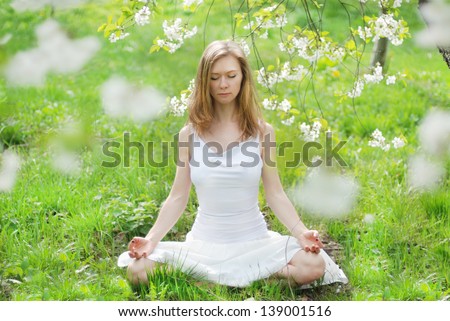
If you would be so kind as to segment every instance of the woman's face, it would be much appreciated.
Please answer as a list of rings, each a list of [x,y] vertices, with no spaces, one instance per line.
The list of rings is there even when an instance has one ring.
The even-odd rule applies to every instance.
[[[233,103],[240,91],[242,79],[243,77],[240,65],[237,59],[230,55],[219,59],[212,65],[210,77],[210,93],[215,103],[221,104],[223,105]]]

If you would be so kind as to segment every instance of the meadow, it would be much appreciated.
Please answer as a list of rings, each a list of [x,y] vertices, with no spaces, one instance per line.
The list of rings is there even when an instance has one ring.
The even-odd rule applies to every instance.
[[[102,167],[106,158],[102,148],[106,142],[122,142],[125,132],[136,142],[172,142],[186,120],[186,115],[178,117],[166,111],[152,121],[138,122],[125,118],[114,118],[104,112],[100,95],[101,85],[113,75],[120,75],[132,83],[156,88],[169,97],[178,95],[195,75],[197,64],[205,44],[213,40],[230,37],[229,16],[220,4],[211,6],[207,22],[197,15],[191,19],[201,27],[199,33],[173,54],[163,52],[149,53],[153,38],[160,33],[162,16],[172,16],[174,12],[163,12],[151,25],[132,29],[131,36],[112,44],[97,29],[111,13],[119,12],[122,1],[94,1],[69,10],[52,10],[47,7],[38,11],[17,13],[4,0],[0,5],[0,39],[10,33],[12,38],[0,46],[0,66],[4,66],[16,53],[36,46],[35,28],[49,18],[55,19],[71,38],[98,37],[102,47],[79,73],[49,74],[43,86],[11,86],[4,77],[0,78],[0,141],[5,150],[14,150],[20,157],[21,163],[13,189],[0,193],[0,300],[244,300],[249,299],[274,301],[283,300],[449,300],[450,294],[449,156],[445,162],[446,175],[434,191],[418,192],[408,185],[408,160],[421,148],[418,136],[418,128],[422,120],[433,107],[449,111],[450,91],[450,72],[437,50],[419,48],[413,39],[405,39],[403,46],[390,46],[388,54],[388,73],[405,75],[393,85],[380,84],[366,87],[360,98],[341,100],[334,93],[353,87],[353,73],[336,73],[325,67],[316,71],[313,89],[307,84],[302,85],[297,96],[288,88],[279,88],[279,94],[289,95],[299,112],[295,125],[285,127],[276,112],[264,110],[264,118],[274,126],[278,141],[297,141],[300,134],[298,125],[317,117],[325,119],[337,140],[346,142],[339,153],[348,165],[338,170],[355,176],[359,186],[357,200],[350,211],[338,217],[320,217],[297,207],[305,223],[321,231],[327,248],[349,278],[349,284],[300,289],[285,281],[271,278],[259,281],[246,288],[233,288],[205,283],[178,271],[157,271],[148,288],[131,288],[126,279],[125,270],[116,266],[117,259],[133,236],[147,233],[170,190],[175,173],[174,150],[163,151],[158,143],[153,151],[155,160],[168,159],[168,166],[139,165],[138,149],[132,149],[129,166]],[[56,170],[54,166],[55,153],[50,147],[56,139],[61,139],[82,157],[75,171]],[[323,28],[342,38],[348,28],[347,13],[330,1],[323,17]],[[181,219],[167,236],[166,240],[183,240],[195,217],[197,202],[193,188],[190,200]],[[303,181],[307,172],[306,166],[288,167],[280,156],[279,171],[285,191],[290,191]],[[377,127],[389,138],[402,135],[408,141],[404,148],[385,151],[367,145]],[[411,1],[403,12],[413,34],[425,27],[416,9],[417,1]],[[280,232],[286,232],[266,204],[261,185],[260,206],[271,228]],[[273,45],[269,37],[259,48],[259,54],[269,65],[273,58]],[[361,68],[368,68],[371,43],[361,61]],[[302,23],[304,14],[300,11],[292,14]],[[253,66],[257,69],[257,61],[250,55]],[[70,131],[75,122],[78,130]]]

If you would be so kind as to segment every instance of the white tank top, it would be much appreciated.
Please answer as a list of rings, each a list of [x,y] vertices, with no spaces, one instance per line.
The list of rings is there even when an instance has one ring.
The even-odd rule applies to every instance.
[[[199,204],[197,215],[190,234],[191,238],[218,243],[228,243],[254,240],[269,237],[266,223],[258,205],[259,186],[263,162],[260,155],[260,144],[258,136],[245,141],[230,147],[222,153],[217,153],[218,144],[210,143],[206,144],[192,128],[193,140],[190,163],[191,180],[195,188]]]

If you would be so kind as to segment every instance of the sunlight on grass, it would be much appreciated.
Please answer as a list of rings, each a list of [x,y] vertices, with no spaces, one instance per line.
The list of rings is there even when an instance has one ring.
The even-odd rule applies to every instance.
[[[339,141],[346,141],[341,153],[348,166],[337,171],[354,176],[359,188],[350,206],[338,217],[323,217],[298,209],[307,225],[316,227],[320,231],[340,266],[349,277],[350,285],[332,285],[303,291],[284,280],[272,278],[256,282],[246,288],[234,288],[210,284],[176,270],[157,270],[148,287],[134,288],[127,283],[124,269],[116,268],[116,261],[132,236],[145,234],[152,225],[170,189],[175,174],[174,149],[163,150],[163,142],[171,143],[187,118],[151,112],[152,121],[137,122],[105,113],[101,95],[101,86],[115,74],[140,88],[153,88],[159,101],[179,94],[194,76],[205,41],[229,37],[228,16],[222,15],[219,7],[214,7],[204,35],[193,36],[176,54],[148,53],[151,41],[162,30],[147,26],[137,30],[124,41],[113,45],[96,32],[99,24],[120,1],[102,1],[102,5],[88,3],[76,9],[51,12],[49,8],[40,9],[39,13],[24,12],[17,15],[10,7],[1,8],[0,38],[11,33],[11,38],[0,46],[0,64],[4,67],[17,53],[39,46],[34,29],[50,17],[56,20],[72,40],[92,36],[102,43],[93,59],[88,61],[79,73],[47,73],[42,87],[13,87],[0,78],[0,140],[3,146],[0,164],[0,300],[334,300],[448,300],[450,279],[449,175],[450,161],[447,153],[441,162],[441,169],[433,183],[434,190],[415,191],[408,184],[408,160],[425,146],[418,127],[433,106],[448,111],[450,74],[438,52],[417,48],[412,40],[406,40],[404,46],[389,48],[389,73],[406,75],[392,87],[385,84],[367,86],[361,98],[339,102],[334,93],[351,90],[354,80],[352,74],[338,74],[321,65],[314,81],[316,92],[305,82],[294,93],[288,88],[279,88],[280,94],[292,97],[291,102],[299,111],[298,124],[323,116]],[[123,142],[125,132],[136,142],[155,142],[153,151],[146,148],[144,156],[136,147],[130,150],[129,166],[124,166],[124,149],[115,148],[121,164],[110,169],[101,163],[112,160],[101,151],[105,143]],[[167,236],[165,240],[183,240],[195,217],[197,201],[193,190],[190,201],[182,218]],[[371,134],[378,128],[389,138],[404,136],[408,143],[404,148],[386,151],[368,146]],[[275,128],[278,141],[299,141],[299,128],[286,127],[275,112],[264,110],[264,116]],[[283,186],[288,190],[305,181],[306,166],[289,167],[282,164],[279,168]],[[343,33],[348,27],[340,22],[347,17],[337,12],[335,4],[330,5],[325,22],[328,29]],[[267,205],[261,188],[260,207],[272,229],[286,233]],[[56,137],[61,139],[65,148],[72,153],[55,162],[57,155],[49,147]],[[258,49],[266,62],[274,61],[273,44],[266,43]],[[420,19],[412,10],[406,14],[414,31],[424,27]],[[80,125],[77,135],[67,135],[66,126],[72,122]],[[168,166],[150,166],[148,151],[156,162],[168,159]],[[8,160],[9,155],[20,157],[20,169],[17,159]],[[303,22],[303,13],[299,11],[297,19]],[[283,159],[288,159],[294,154],[291,150]],[[257,69],[253,55],[250,62]],[[267,93],[260,87],[262,98]]]

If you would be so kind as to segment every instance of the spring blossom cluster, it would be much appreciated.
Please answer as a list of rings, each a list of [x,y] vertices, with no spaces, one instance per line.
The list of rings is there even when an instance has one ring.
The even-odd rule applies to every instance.
[[[391,145],[387,143],[385,138],[382,133],[379,129],[377,129],[371,134],[372,140],[369,141],[368,145],[375,148],[380,148],[384,151],[388,151],[390,149]],[[404,147],[406,143],[403,139],[399,137],[395,137],[391,142],[391,143],[395,149],[398,149]]]

